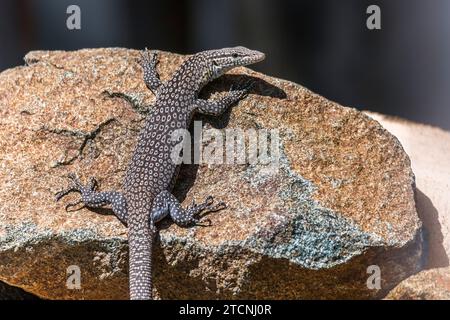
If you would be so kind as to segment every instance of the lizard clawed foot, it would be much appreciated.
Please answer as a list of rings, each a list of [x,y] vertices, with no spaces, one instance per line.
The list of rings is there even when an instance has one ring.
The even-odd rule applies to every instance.
[[[62,198],[68,194],[72,192],[80,192],[80,190],[82,186],[78,177],[74,173],[70,173],[68,176],[68,177],[71,181],[71,182],[69,187],[63,190],[56,193],[55,196],[56,201],[58,201]]]
[[[201,222],[200,223],[198,219],[195,223],[196,226],[206,227],[210,227],[212,224],[212,223],[210,219],[204,219],[206,220],[202,220],[207,222],[206,224]]]
[[[65,207],[65,210],[68,212],[70,207],[74,207],[80,204],[80,203],[84,203],[83,202],[81,198],[80,200],[73,202],[68,203]],[[71,211],[77,211],[84,207],[84,204],[83,206],[75,210],[70,210]]]
[[[198,215],[203,212],[204,213],[200,216],[195,218],[195,224],[201,226],[210,226],[211,224],[211,220],[207,219],[208,225],[203,225],[198,223],[204,216],[210,213],[219,211],[227,208],[226,204],[224,202],[220,202],[214,205],[213,206],[214,199],[212,196],[208,196],[205,200],[205,201],[197,205],[193,199],[192,205],[188,207],[188,211],[190,211],[191,212],[193,216]]]
[[[156,67],[159,62],[158,58],[158,54],[155,52],[150,52],[146,47],[142,53],[141,51],[141,57],[139,61],[139,64],[144,68],[147,66],[152,68],[156,68]]]
[[[55,194],[55,200],[58,201],[61,199],[65,196],[72,192],[78,192],[82,194],[85,192],[90,192],[94,191],[97,187],[97,182],[95,178],[91,177],[89,183],[85,186],[84,187],[79,178],[76,174],[72,173],[71,172],[68,176],[68,177],[71,181],[69,187]],[[67,212],[69,208],[77,205],[84,202],[81,198],[80,200],[79,200],[75,202],[71,202],[66,205],[65,209]]]

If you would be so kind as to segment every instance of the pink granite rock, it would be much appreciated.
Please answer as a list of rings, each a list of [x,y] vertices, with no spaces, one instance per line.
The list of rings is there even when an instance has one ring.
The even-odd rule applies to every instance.
[[[422,244],[421,225],[414,203],[414,178],[409,159],[398,140],[378,123],[362,113],[329,101],[296,84],[257,73],[240,67],[205,89],[205,96],[217,91],[216,98],[229,89],[230,85],[251,76],[257,81],[251,94],[220,119],[203,117],[205,128],[278,129],[281,143],[279,171],[262,164],[184,166],[174,193],[186,204],[210,194],[228,203],[228,210],[211,215],[212,227],[179,228],[168,221],[164,222],[155,250],[155,291],[161,299],[190,298],[263,298],[280,299],[321,298],[377,298],[421,268]],[[54,193],[66,185],[68,172],[77,172],[84,180],[93,175],[100,180],[101,189],[119,189],[143,119],[142,114],[155,98],[143,83],[136,50],[117,49],[90,49],[73,52],[31,52],[26,57],[27,65],[4,71],[0,78],[0,280],[22,288],[41,297],[53,299],[128,298],[126,229],[114,217],[101,215],[86,209],[75,212],[65,212],[63,203],[54,203]],[[162,52],[158,67],[163,81],[168,79],[185,57]],[[372,265],[380,266],[382,282],[380,290],[367,288],[367,268]],[[67,289],[67,267],[78,265],[81,271],[81,290]],[[119,93],[128,100],[117,97]]]

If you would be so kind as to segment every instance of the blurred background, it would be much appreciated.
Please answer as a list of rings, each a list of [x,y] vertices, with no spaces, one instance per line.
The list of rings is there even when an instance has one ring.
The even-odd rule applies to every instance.
[[[0,70],[23,64],[23,57],[29,50],[74,50],[79,48],[116,46],[140,49],[146,47],[182,53],[191,53],[206,49],[242,45],[265,52],[267,60],[251,68],[299,83],[315,92],[344,105],[401,117],[450,129],[450,0],[388,0],[384,1],[346,0],[288,0],[284,1],[258,0],[158,0],[146,1],[102,0],[1,0],[0,5]],[[366,27],[367,7],[374,4],[381,8],[381,30],[370,30]],[[67,30],[67,7],[74,4],[81,8],[81,30]]]

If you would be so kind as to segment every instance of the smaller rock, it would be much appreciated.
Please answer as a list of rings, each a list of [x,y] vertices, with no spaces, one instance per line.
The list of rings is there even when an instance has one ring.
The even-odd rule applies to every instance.
[[[450,267],[442,268],[426,270],[408,278],[395,287],[386,297],[385,299],[392,300],[450,300]]]

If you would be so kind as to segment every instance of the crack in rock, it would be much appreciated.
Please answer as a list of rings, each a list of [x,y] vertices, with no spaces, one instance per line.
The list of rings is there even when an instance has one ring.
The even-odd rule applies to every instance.
[[[83,139],[77,151],[76,155],[68,159],[61,161],[57,159],[53,165],[52,163],[52,168],[56,168],[62,166],[69,165],[82,156],[82,154],[86,146],[89,141],[93,141],[104,128],[111,123],[118,120],[115,118],[110,118],[105,121],[101,123],[93,130],[89,132],[85,132],[83,131],[66,129],[48,128],[44,126],[36,131],[39,131],[61,135],[70,137],[81,138]]]

